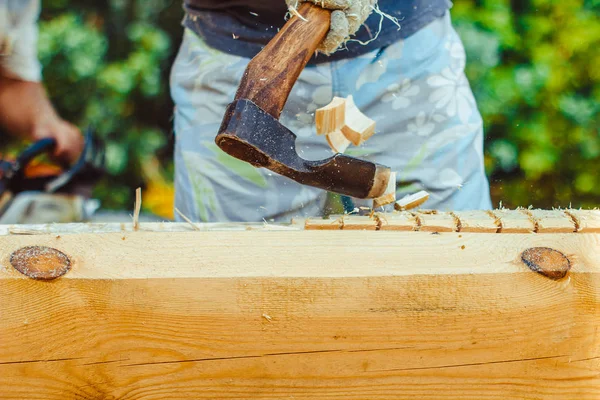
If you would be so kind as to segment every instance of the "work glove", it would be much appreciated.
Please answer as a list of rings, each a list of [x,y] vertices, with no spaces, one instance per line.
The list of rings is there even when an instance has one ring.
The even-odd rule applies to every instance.
[[[317,50],[322,53],[329,55],[333,53],[350,38],[350,36],[354,35],[372,12],[377,0],[286,0],[289,9],[297,9],[301,2],[311,2],[323,8],[334,10],[331,15],[331,22],[330,29],[326,37]]]

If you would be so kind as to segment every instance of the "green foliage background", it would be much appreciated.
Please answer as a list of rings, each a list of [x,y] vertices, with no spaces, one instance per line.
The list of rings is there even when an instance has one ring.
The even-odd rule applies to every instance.
[[[594,207],[600,204],[600,0],[469,0],[457,0],[452,11],[453,21],[464,42],[468,57],[467,72],[486,124],[486,167],[491,180],[494,205],[549,207],[565,206]],[[149,177],[143,173],[145,165],[157,157],[162,165],[161,174],[172,182],[172,106],[168,89],[168,75],[182,32],[180,24],[182,9],[180,0],[115,0],[107,1],[45,0],[41,19],[39,51],[49,92],[62,115],[83,127],[92,123],[107,143],[109,178],[98,187],[97,194],[107,208],[131,209],[134,188],[148,183]]]

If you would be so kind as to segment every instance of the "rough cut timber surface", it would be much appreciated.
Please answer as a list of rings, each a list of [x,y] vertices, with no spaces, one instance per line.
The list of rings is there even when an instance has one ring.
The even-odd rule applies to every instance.
[[[600,210],[566,210],[566,213],[573,218],[576,223],[577,231],[584,233],[600,233]]]
[[[475,210],[473,211],[466,211],[454,212],[453,215],[457,221],[460,221],[458,228],[458,232],[494,233],[498,232],[500,228],[496,218],[492,217],[488,212],[481,210]]]
[[[600,399],[600,234],[512,234],[369,231],[227,231],[146,232],[142,223],[138,232],[0,236],[0,398],[7,399],[373,399],[537,399]],[[73,267],[64,276],[50,282],[31,280],[10,266],[11,253],[26,246],[44,246],[57,249],[69,257]],[[541,275],[554,259],[561,260],[563,279]],[[544,248],[557,256],[543,257]]]
[[[503,210],[494,210],[490,212],[496,219],[496,223],[500,226],[500,233],[533,233],[535,230],[535,223],[526,213],[521,210]]]
[[[576,231],[576,225],[572,217],[562,211],[554,211],[534,209],[524,211],[535,221],[536,232],[541,233],[568,233]]]
[[[412,214],[408,212],[395,212],[393,213],[377,213],[376,217],[379,221],[379,225],[381,230],[408,231],[413,231],[417,230],[418,225],[416,217]]]
[[[453,214],[446,212],[429,211],[425,212],[418,212],[414,213],[418,223],[418,230],[426,232],[456,232],[458,229],[458,223],[456,218]]]

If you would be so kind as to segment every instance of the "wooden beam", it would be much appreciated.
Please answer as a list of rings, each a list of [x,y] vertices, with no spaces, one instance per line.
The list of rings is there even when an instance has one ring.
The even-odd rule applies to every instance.
[[[405,232],[383,231],[320,231],[232,229],[221,231],[146,232],[142,223],[138,232],[23,235],[0,236],[0,399],[271,399],[275,398],[436,399],[596,399],[600,397],[600,254],[600,234],[514,234]],[[68,257],[71,269],[54,281],[33,280],[14,269],[10,261],[14,252],[32,245],[55,249]]]

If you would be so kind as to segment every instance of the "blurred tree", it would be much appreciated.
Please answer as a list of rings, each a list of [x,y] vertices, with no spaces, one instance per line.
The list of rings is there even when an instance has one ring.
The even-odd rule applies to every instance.
[[[467,72],[484,118],[486,129],[486,166],[490,176],[495,205],[546,207],[591,207],[600,205],[600,67],[600,0],[568,0],[560,2],[551,0],[459,0],[452,10],[453,20],[464,42],[468,58]],[[145,209],[165,217],[172,217],[172,106],[168,89],[168,75],[182,32],[181,24],[182,10],[180,0],[114,0],[97,2],[80,0],[45,0],[40,28],[40,56],[45,68],[45,79],[52,97],[62,114],[82,126],[93,124],[107,143],[109,176],[96,190],[106,208],[131,209],[134,187],[145,186]]]
[[[182,30],[180,23],[182,16],[181,4],[177,1],[159,0],[114,0],[106,2],[51,0],[45,1],[40,26],[39,55],[44,67],[44,79],[53,100],[62,114],[82,127],[93,125],[106,144],[108,176],[95,191],[105,208],[130,209],[133,202],[133,188],[144,185],[144,197],[154,199],[146,204],[148,210],[166,218],[172,218],[173,190],[167,179],[172,176],[172,154],[171,127],[172,106],[168,89],[168,79],[170,68]],[[156,168],[156,160],[160,160],[163,168]]]
[[[600,2],[596,0],[569,0],[565,1],[539,0],[490,0],[476,1],[457,1],[452,11],[453,20],[464,42],[468,58],[467,72],[486,125],[486,167],[491,178],[492,192],[496,204],[502,201],[505,206],[566,207],[595,207],[600,205],[600,70],[600,14]]]

